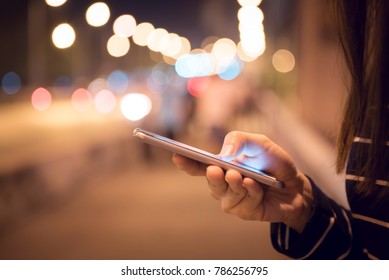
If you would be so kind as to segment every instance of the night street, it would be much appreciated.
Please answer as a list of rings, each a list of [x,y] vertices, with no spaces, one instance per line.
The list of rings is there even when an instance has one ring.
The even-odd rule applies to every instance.
[[[52,105],[52,109],[42,113],[35,112],[27,105],[13,106],[10,111],[4,106],[0,112],[2,120],[7,119],[7,123],[1,122],[1,146],[2,151],[1,164],[2,177],[1,202],[0,259],[274,259],[283,258],[271,248],[269,224],[245,221],[222,212],[217,201],[211,198],[205,178],[188,176],[174,167],[167,152],[153,148],[147,152],[144,146],[131,138],[132,126],[117,114],[113,113],[103,118],[97,114],[81,115],[62,103]],[[15,118],[23,115],[27,118]]]

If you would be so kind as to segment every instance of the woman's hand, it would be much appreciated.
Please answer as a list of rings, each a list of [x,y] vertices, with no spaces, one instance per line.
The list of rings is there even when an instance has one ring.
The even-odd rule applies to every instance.
[[[264,135],[239,132],[235,131],[226,135],[220,155],[226,159],[240,162],[267,172],[285,184],[285,189],[277,189],[259,183],[250,178],[244,177],[238,172],[234,170],[225,171],[216,166],[209,166],[176,154],[173,155],[173,162],[181,169],[191,175],[197,176],[205,175],[207,178],[211,196],[220,201],[222,209],[227,213],[233,214],[243,219],[273,222],[282,222],[299,232],[303,230],[310,216],[313,197],[310,183],[307,177],[298,170],[288,154]]]

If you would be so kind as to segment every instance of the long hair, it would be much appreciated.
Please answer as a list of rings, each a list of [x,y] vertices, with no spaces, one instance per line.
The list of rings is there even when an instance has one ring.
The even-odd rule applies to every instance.
[[[337,172],[342,172],[346,167],[353,140],[357,135],[372,144],[369,145],[357,145],[355,151],[353,150],[357,170],[359,175],[367,178],[360,185],[360,191],[368,190],[367,186],[373,184],[378,179],[388,173],[389,167],[385,165],[385,144],[389,139],[388,131],[389,80],[389,0],[331,0],[332,13],[336,31],[342,48],[351,79],[348,98],[344,110],[344,116],[338,140]]]

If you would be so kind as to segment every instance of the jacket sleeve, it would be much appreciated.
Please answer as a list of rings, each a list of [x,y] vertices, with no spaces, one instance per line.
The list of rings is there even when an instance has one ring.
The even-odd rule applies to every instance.
[[[314,202],[311,217],[301,234],[281,223],[271,223],[271,239],[273,246],[277,251],[294,259],[342,259],[348,256],[352,247],[352,229],[350,221],[350,213],[329,198],[316,186],[314,182],[310,179],[313,188]]]

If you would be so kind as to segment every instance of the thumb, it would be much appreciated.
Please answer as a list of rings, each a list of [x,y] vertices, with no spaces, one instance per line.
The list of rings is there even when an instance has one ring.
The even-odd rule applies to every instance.
[[[236,131],[234,131],[227,134],[224,140],[222,149],[219,155],[223,160],[230,161],[237,161],[244,164],[258,169],[267,173],[271,174],[279,180],[286,181],[296,176],[297,170],[290,156],[281,148],[264,135],[247,133]]]

